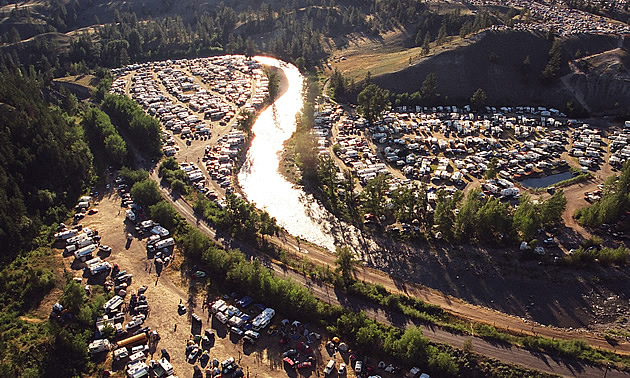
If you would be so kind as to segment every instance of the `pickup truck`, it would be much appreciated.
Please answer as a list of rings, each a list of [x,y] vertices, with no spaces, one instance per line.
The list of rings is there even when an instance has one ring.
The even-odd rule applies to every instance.
[[[335,360],[330,359],[324,370],[324,374],[327,375],[331,374],[335,366]]]

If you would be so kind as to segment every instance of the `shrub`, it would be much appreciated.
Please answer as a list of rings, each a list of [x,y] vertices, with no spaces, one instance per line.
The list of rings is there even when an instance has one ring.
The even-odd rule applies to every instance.
[[[606,265],[624,265],[627,263],[629,255],[629,250],[622,246],[621,246],[616,249],[606,247],[601,250],[598,255],[598,260],[601,264]]]

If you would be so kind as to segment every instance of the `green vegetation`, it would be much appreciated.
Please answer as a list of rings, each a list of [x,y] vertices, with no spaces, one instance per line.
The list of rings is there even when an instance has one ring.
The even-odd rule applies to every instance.
[[[89,361],[87,354],[87,344],[93,334],[93,325],[105,299],[100,295],[96,294],[88,301],[82,286],[68,279],[65,289],[54,271],[58,267],[49,248],[40,248],[34,251],[24,254],[0,270],[0,286],[4,288],[0,295],[0,307],[2,314],[0,318],[0,368],[3,376],[76,376],[94,371],[95,365]],[[63,287],[63,295],[60,301],[70,311],[61,319],[40,320],[21,315],[35,309],[54,286]]]
[[[117,125],[142,153],[144,158],[149,159],[159,158],[162,154],[161,150],[160,127],[159,122],[154,118],[146,114],[138,104],[129,97],[116,95],[106,95],[102,105],[103,109],[110,115]]]
[[[562,60],[562,43],[560,39],[553,40],[553,44],[549,51],[549,59],[546,65],[541,74],[542,80],[546,83],[551,83],[557,76],[560,71],[560,68]]]
[[[203,267],[210,272],[213,282],[228,291],[237,290],[244,292],[266,303],[290,318],[296,318],[325,326],[329,332],[340,336],[359,351],[373,355],[386,354],[402,362],[422,366],[433,374],[445,377],[494,372],[489,376],[508,376],[525,370],[503,365],[494,361],[487,361],[480,357],[470,354],[461,354],[449,346],[433,344],[424,337],[420,329],[412,327],[404,331],[377,323],[373,320],[367,318],[364,312],[353,312],[338,306],[329,305],[319,300],[305,287],[292,281],[277,277],[256,258],[251,262],[238,250],[225,250],[195,228],[187,224],[166,202],[163,201],[151,208],[151,216],[162,223],[171,225],[179,245],[187,260]],[[152,213],[159,207],[160,214],[169,214],[173,217],[169,222],[160,215]],[[439,312],[443,311],[438,307],[423,304],[426,308]],[[534,376],[545,376],[544,374],[527,371]],[[424,303],[413,299],[405,299],[419,304]]]
[[[437,325],[451,331],[466,334],[472,334],[493,341],[521,346],[530,350],[543,352],[555,356],[576,359],[589,363],[604,363],[611,362],[629,365],[630,360],[610,352],[605,352],[591,347],[582,340],[553,340],[541,337],[525,336],[502,331],[491,325],[482,323],[471,323],[451,315],[438,306],[426,303],[422,300],[388,292],[385,288],[379,285],[375,285],[356,280],[348,281],[342,280],[344,286],[336,286],[344,289],[350,294],[369,300],[382,306],[401,313],[410,319],[433,325]],[[626,248],[626,258],[628,252]]]
[[[291,137],[286,141],[284,146],[285,150],[281,164],[286,175],[296,183],[305,184],[317,183],[317,176],[319,161],[316,143],[311,131],[314,121],[314,108],[316,99],[321,92],[321,87],[315,76],[307,75],[305,81],[304,100],[302,109],[296,117],[296,130]]]
[[[136,202],[143,207],[148,207],[157,203],[162,199],[161,194],[157,185],[154,181],[149,178],[136,182],[131,188],[130,192]]]
[[[386,201],[387,181],[385,176],[380,175],[365,184],[361,193],[354,191],[354,179],[349,172],[344,172],[344,180],[337,179],[338,169],[330,158],[321,158],[317,177],[326,207],[340,217],[363,228],[362,215],[370,214],[379,219],[383,216],[396,222],[415,225],[414,231],[402,230],[405,235],[428,238],[438,235],[448,241],[462,243],[477,243],[507,245],[517,239],[529,241],[541,227],[553,225],[559,223],[567,201],[563,191],[558,189],[552,197],[542,203],[534,204],[528,196],[522,196],[520,205],[516,210],[492,196],[485,196],[478,190],[472,190],[464,197],[463,192],[459,191],[452,194],[443,190],[438,190],[434,214],[429,214],[427,210],[427,189],[425,185],[400,186],[390,195],[391,201]]]
[[[72,121],[58,107],[50,107],[44,102],[36,79],[26,73],[4,72],[0,77],[0,124],[4,125],[0,133],[0,242],[3,246],[0,261],[9,262],[22,251],[27,251],[46,244],[46,238],[54,229],[45,227],[64,220],[91,179],[92,154],[83,138],[83,129]]]
[[[578,183],[586,181],[592,178],[592,174],[587,172],[588,173],[579,173],[578,175],[566,180],[561,181],[553,185],[554,187],[558,188],[565,187]]]
[[[345,101],[346,102],[350,102],[351,100],[349,96],[351,93],[355,93],[356,89],[356,84],[354,81],[350,80],[343,76],[339,70],[336,67],[329,79],[329,94],[331,98],[339,102]]]
[[[438,86],[439,84],[435,73],[428,73],[423,82],[420,90],[412,93],[405,92],[392,94],[396,106],[402,105],[413,106],[431,106],[439,104],[443,100],[438,90]]]
[[[6,16],[8,26],[0,36],[0,41],[12,43],[45,33],[56,32],[63,33],[80,28],[93,31],[83,31],[72,37],[44,40],[36,38],[23,50],[17,44],[6,46],[0,63],[9,66],[32,65],[48,80],[63,73],[80,74],[99,66],[114,67],[142,61],[209,55],[220,53],[238,53],[250,56],[262,52],[293,62],[300,67],[312,67],[325,58],[326,39],[355,32],[376,35],[402,26],[421,34],[437,36],[443,42],[447,36],[463,33],[467,35],[499,21],[485,11],[476,16],[462,16],[458,13],[440,15],[429,10],[426,5],[408,0],[388,0],[370,4],[343,1],[339,4],[325,0],[317,0],[312,2],[209,3],[191,4],[185,7],[173,1],[165,1],[156,6],[134,3],[124,7],[103,7],[91,2],[45,2],[29,7],[16,7]],[[33,23],[33,19],[42,20],[30,28],[22,27],[25,22]]]
[[[106,114],[95,108],[83,109],[68,92],[57,101],[63,108],[47,103],[41,96],[49,90],[41,87],[46,81],[31,69],[22,72],[5,70],[0,77],[0,122],[3,126],[0,136],[2,141],[0,165],[0,241],[5,246],[0,260],[4,263],[0,273],[0,313],[0,376],[77,376],[95,373],[96,365],[89,361],[87,354],[88,341],[93,337],[93,324],[105,300],[98,291],[88,300],[82,287],[71,280],[72,276],[61,277],[61,268],[50,247],[58,223],[67,220],[79,196],[87,191],[89,186],[98,180],[93,170],[102,171],[108,164],[119,166],[128,158],[126,144]],[[42,301],[55,288],[64,293],[60,301],[69,311],[61,318],[41,319],[51,308],[39,308]],[[121,168],[120,175],[137,183],[132,191],[148,204],[153,201],[146,183],[147,173]],[[143,121],[130,121],[135,124]]]
[[[379,87],[375,84],[368,84],[359,94],[357,100],[357,110],[368,122],[372,123],[379,119],[381,113],[390,106],[389,97],[390,94],[388,90],[385,90]]]
[[[108,115],[102,111],[96,108],[90,108],[83,116],[82,126],[84,127],[86,137],[95,158],[94,164],[97,171],[104,171],[107,166],[111,165],[115,167],[120,167],[123,163],[127,155],[127,147],[125,142],[116,129],[112,124]]]
[[[478,12],[475,16],[471,15],[462,15],[460,7],[445,14],[429,12],[424,12],[418,20],[414,41],[415,46],[428,46],[430,42],[434,41],[438,46],[443,45],[446,41],[448,36],[459,36],[464,38],[494,24],[501,22],[497,17],[486,11]],[[431,36],[436,36],[435,40]]]
[[[226,198],[224,207],[221,207],[214,202],[206,199],[199,193],[194,199],[193,207],[196,214],[206,220],[212,225],[221,231],[226,232],[230,235],[245,240],[255,240],[258,234],[264,239],[264,235],[275,235],[279,232],[280,228],[277,224],[275,218],[270,216],[267,212],[256,209],[251,203],[247,202],[233,194],[229,194]]]
[[[470,102],[473,108],[478,109],[482,109],[486,104],[487,96],[485,92],[482,88],[478,88],[473,94],[470,100]]]
[[[611,224],[616,222],[623,213],[630,209],[630,163],[625,163],[620,176],[611,176],[605,181],[601,199],[589,206],[580,209],[576,212],[575,217],[580,224],[592,227],[597,227],[603,224]]]
[[[344,280],[348,281],[352,281],[357,269],[355,265],[359,263],[355,258],[349,247],[345,246],[343,247],[338,247],[336,250],[337,259],[334,261],[337,266],[335,272],[340,272]]]
[[[159,168],[159,175],[164,182],[171,187],[172,190],[177,192],[182,195],[188,194],[190,190],[188,184],[187,186],[188,179],[185,172],[179,168],[179,164],[172,156],[162,161]]]
[[[529,241],[534,237],[538,229],[544,226],[552,225],[561,221],[561,217],[566,205],[567,200],[562,190],[558,190],[546,201],[540,204],[534,204],[528,196],[523,196],[518,208],[514,213],[513,221],[515,226],[516,231],[520,234],[521,240]]]
[[[134,170],[124,166],[119,169],[118,175],[125,180],[125,182],[132,186],[136,183],[145,180],[149,178],[148,172],[142,169],[138,169]]]
[[[279,87],[280,81],[279,76],[275,69],[271,68],[265,68],[265,74],[268,80],[268,91],[270,100],[273,101],[275,100],[278,94]]]
[[[472,240],[477,240],[487,243],[491,243],[496,240],[500,240],[511,233],[513,225],[511,217],[509,215],[509,209],[508,205],[493,197],[486,199],[481,199],[479,190],[472,190],[466,197],[457,216],[457,220],[455,224],[455,234],[458,240],[465,242]]]
[[[625,265],[628,261],[630,254],[630,250],[624,246],[620,246],[616,249],[607,247],[601,248],[586,248],[582,245],[581,247],[573,251],[571,255],[564,257],[564,261],[569,264],[579,267],[588,267],[593,265],[593,263],[597,262],[604,266],[615,265]]]

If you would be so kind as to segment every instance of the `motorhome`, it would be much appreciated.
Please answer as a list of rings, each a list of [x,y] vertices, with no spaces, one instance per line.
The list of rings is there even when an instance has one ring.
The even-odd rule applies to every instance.
[[[102,352],[109,351],[111,347],[111,345],[108,339],[97,339],[99,340],[95,340],[89,344],[88,349],[89,353],[92,354],[96,354]]]
[[[91,257],[92,253],[98,249],[98,245],[94,243],[79,249],[74,252],[75,258],[81,261],[84,261],[88,260],[88,257]]]

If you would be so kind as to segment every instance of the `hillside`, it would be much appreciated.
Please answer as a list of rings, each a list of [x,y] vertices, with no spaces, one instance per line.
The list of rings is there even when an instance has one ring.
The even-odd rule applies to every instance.
[[[487,92],[489,104],[537,104],[557,107],[564,110],[567,102],[575,99],[575,95],[558,80],[549,85],[544,84],[539,77],[547,62],[552,43],[542,33],[526,32],[499,32],[487,31],[474,36],[471,44],[436,53],[403,70],[375,77],[374,81],[381,86],[397,93],[418,91],[427,75],[434,72],[438,79],[438,92],[450,102],[467,102],[476,89],[481,88]],[[617,37],[598,35],[580,35],[562,39],[562,60],[559,75],[572,73],[568,63],[578,50],[586,54],[602,54],[617,47]],[[609,87],[604,98],[595,98],[602,95],[601,91],[587,97],[588,106],[594,111],[601,111],[606,109],[607,98],[612,98],[627,90],[623,85]],[[528,56],[530,63],[529,68],[523,63]]]
[[[628,113],[628,105],[630,101],[630,74],[628,70],[630,66],[630,54],[626,48],[618,48],[570,62],[570,66],[573,71],[562,78],[568,89],[578,94],[580,100],[590,108],[597,110],[605,110]]]

